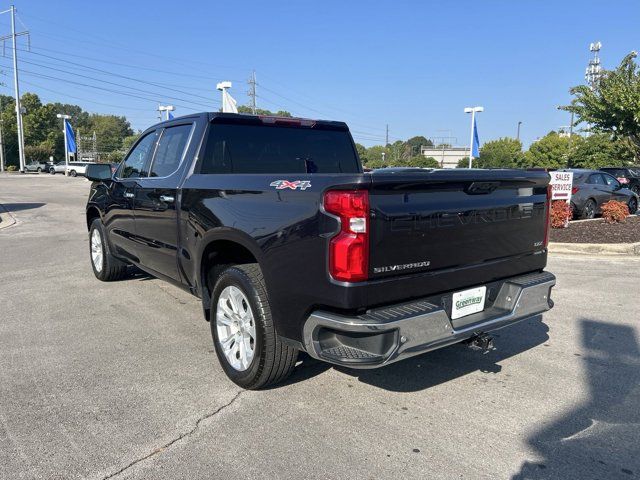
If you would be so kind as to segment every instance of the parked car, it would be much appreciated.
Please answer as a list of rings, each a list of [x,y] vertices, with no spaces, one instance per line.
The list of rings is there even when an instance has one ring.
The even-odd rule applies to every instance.
[[[573,172],[573,181],[571,203],[575,218],[590,219],[601,213],[601,206],[605,203],[611,200],[615,200],[623,202],[628,205],[630,213],[635,214],[638,209],[638,195],[633,192],[620,183],[616,178],[609,174],[598,170],[576,169],[563,169],[559,171]]]
[[[90,259],[94,275],[103,282],[123,278],[128,263],[201,297],[220,365],[232,381],[250,390],[283,380],[291,373],[300,350],[322,361],[353,368],[374,368],[461,341],[485,350],[493,346],[488,332],[548,311],[553,305],[550,296],[556,278],[546,270],[550,199],[548,173],[517,170],[441,169],[382,170],[364,173],[347,125],[341,122],[217,113],[203,113],[166,121],[144,131],[113,176],[109,164],[88,165],[87,176],[92,182],[86,210]],[[137,305],[144,310],[144,298]]]
[[[43,171],[47,171],[47,167],[46,163],[39,161],[35,160],[31,161],[25,165],[25,170],[29,172],[37,172],[39,173]]]
[[[55,163],[49,166],[49,173],[53,175],[57,173],[64,173],[66,169],[66,164],[64,160]]]
[[[601,170],[617,178],[618,181],[625,187],[633,191],[636,195],[640,195],[640,167],[605,167],[600,169]]]
[[[86,173],[86,169],[88,165],[94,164],[94,162],[69,162],[69,176],[74,177],[80,175],[84,176]]]

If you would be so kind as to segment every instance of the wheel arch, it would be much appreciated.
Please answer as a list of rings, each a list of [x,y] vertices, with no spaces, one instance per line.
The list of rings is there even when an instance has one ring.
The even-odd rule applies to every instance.
[[[86,215],[87,229],[89,230],[91,227],[91,225],[96,218],[102,218],[99,208],[95,206],[89,206],[86,211]]]
[[[230,230],[208,235],[202,243],[203,247],[199,259],[197,279],[202,300],[203,312],[207,321],[209,320],[212,287],[209,280],[212,271],[218,270],[222,271],[223,267],[232,264],[242,264],[257,263],[262,267],[263,257],[262,252],[254,240],[242,232],[234,230]]]

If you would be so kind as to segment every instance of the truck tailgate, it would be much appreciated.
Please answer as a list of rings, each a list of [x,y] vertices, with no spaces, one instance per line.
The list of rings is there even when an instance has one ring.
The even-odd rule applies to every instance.
[[[462,169],[416,172],[403,172],[391,174],[371,173],[370,202],[371,209],[369,278],[373,280],[465,266],[481,265],[485,262],[507,257],[516,257],[544,250],[544,241],[546,221],[546,189],[549,179],[547,172],[531,172],[519,170],[475,170]]]

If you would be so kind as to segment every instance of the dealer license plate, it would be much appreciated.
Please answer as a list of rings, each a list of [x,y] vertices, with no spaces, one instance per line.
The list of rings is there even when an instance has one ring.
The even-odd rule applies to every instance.
[[[486,286],[482,286],[454,293],[452,297],[452,309],[451,320],[455,319],[479,312],[484,310],[486,291]]]

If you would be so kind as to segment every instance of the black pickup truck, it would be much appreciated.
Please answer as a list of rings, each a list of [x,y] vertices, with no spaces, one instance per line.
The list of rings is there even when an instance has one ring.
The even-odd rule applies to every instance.
[[[323,361],[355,368],[376,367],[464,340],[488,348],[490,339],[486,333],[551,309],[550,293],[556,278],[546,271],[549,212],[548,174],[540,171],[459,169],[455,170],[383,170],[364,173],[347,125],[341,122],[215,113],[204,113],[163,122],[144,131],[113,175],[108,165],[90,165],[86,176],[93,181],[86,211],[92,266],[97,279],[108,281],[122,278],[130,264],[187,290],[202,299],[204,314],[210,325],[217,356],[226,374],[243,388],[259,388],[286,378],[294,368],[299,350]]]

